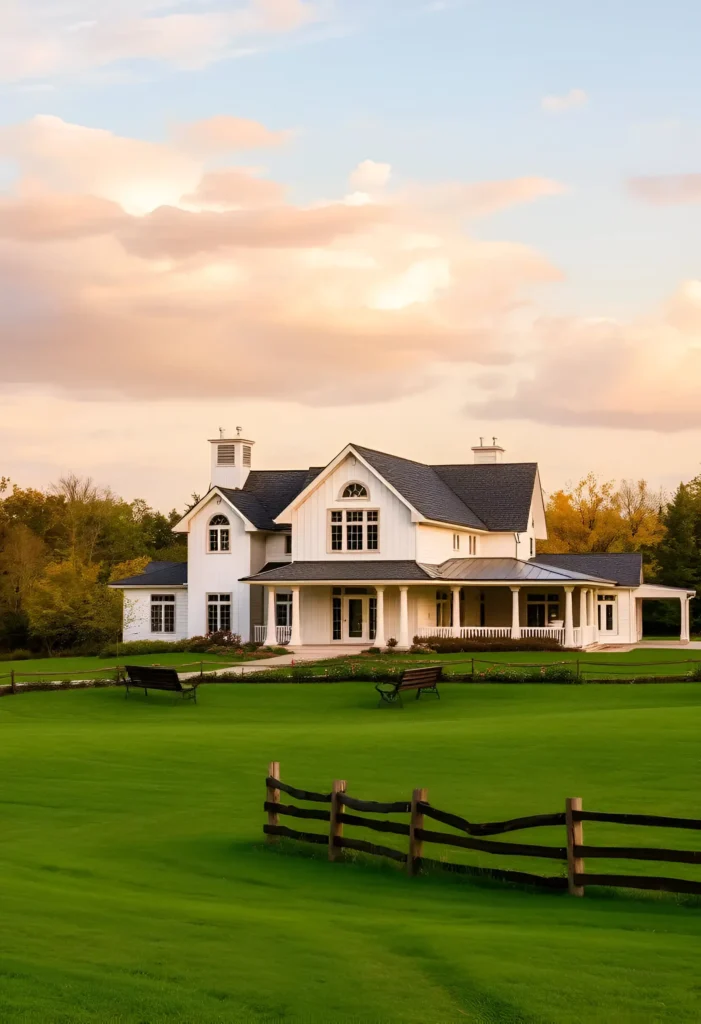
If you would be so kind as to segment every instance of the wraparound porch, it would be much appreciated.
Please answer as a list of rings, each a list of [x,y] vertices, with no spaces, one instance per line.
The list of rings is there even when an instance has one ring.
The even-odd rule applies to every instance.
[[[441,636],[468,639],[553,639],[565,647],[587,647],[619,628],[618,595],[600,594],[590,586],[459,585],[443,586],[411,585],[334,586],[310,584],[266,587],[266,621],[254,625],[254,640],[271,645],[289,644],[292,648],[306,645],[332,644],[384,647],[391,638],[396,639],[398,648],[407,649],[415,637]],[[600,598],[615,609],[615,614],[602,613]]]

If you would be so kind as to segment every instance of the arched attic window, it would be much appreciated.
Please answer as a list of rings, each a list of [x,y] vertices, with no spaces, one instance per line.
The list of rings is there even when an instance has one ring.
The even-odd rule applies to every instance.
[[[225,516],[221,514],[217,514],[210,519],[209,528],[209,537],[208,548],[210,552],[230,552],[230,528],[229,519]]]
[[[344,487],[340,498],[347,499],[367,499],[369,496],[368,490],[364,484],[357,482],[351,482]]]

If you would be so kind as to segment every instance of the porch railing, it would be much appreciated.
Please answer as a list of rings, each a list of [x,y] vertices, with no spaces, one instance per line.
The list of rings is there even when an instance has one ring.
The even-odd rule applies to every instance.
[[[499,639],[510,638],[511,634],[511,626],[506,626],[484,627],[462,626],[460,628],[459,635],[461,639],[479,639],[488,637]],[[426,627],[420,627],[418,633],[419,637],[433,637],[437,636],[445,638],[453,638],[453,628],[449,626],[428,626]]]
[[[288,644],[291,636],[291,626],[276,626],[276,641],[278,645]],[[260,643],[264,643],[267,635],[267,625],[254,625],[254,642]]]
[[[512,631],[510,626],[485,627],[481,626],[461,626],[459,633],[460,639],[507,639],[511,637]],[[522,639],[553,639],[564,646],[565,642],[565,632],[564,628],[549,626],[544,627],[521,627],[520,631]],[[425,626],[419,628],[418,635],[423,638],[432,637],[452,638],[454,634],[451,626]],[[582,629],[577,626],[574,630],[574,647],[582,646]]]

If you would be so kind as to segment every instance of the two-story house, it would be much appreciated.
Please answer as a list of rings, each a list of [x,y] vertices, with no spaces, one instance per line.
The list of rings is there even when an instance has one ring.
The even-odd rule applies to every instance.
[[[675,597],[681,604],[681,641],[689,640],[689,602],[695,592],[643,583],[639,553],[536,555],[536,541],[546,538],[545,508],[537,463],[506,463],[498,443],[477,445],[470,464],[428,465],[350,443],[324,467],[275,471],[253,469],[253,441],[221,433],[211,442],[210,488],[173,530],[188,534],[188,564],[152,562],[143,574],[111,584],[124,592],[124,639],[179,639],[225,629],[267,644],[384,646],[391,637],[404,649],[414,636],[553,637],[567,647],[634,643],[642,637],[642,600]]]

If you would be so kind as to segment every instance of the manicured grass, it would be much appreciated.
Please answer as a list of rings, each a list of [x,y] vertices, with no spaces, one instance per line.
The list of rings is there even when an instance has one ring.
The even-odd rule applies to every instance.
[[[211,671],[250,660],[250,656],[198,654],[190,653],[172,653],[167,652],[147,655],[122,655],[112,658],[86,657],[47,658],[18,661],[0,661],[0,684],[7,681],[1,678],[14,670],[17,681],[39,681],[42,677],[47,680],[58,680],[78,678],[97,678],[113,675],[115,666],[127,664],[146,665],[157,664],[177,668],[182,666],[184,671],[198,671],[200,662]]]
[[[504,665],[527,666],[566,663],[574,667],[578,662],[584,678],[634,678],[640,676],[677,676],[691,673],[696,665],[701,665],[701,650],[679,648],[651,649],[638,648],[630,651],[585,653],[564,651],[528,652],[523,651],[425,655],[396,653],[378,655],[360,654],[356,657],[343,659],[343,663],[352,676],[352,664],[358,668],[417,667],[423,664],[444,664],[446,673],[471,674],[473,662],[475,674],[497,671]],[[329,667],[336,667],[341,663],[339,658],[317,663],[311,671],[321,674]]]
[[[478,821],[562,809],[566,796],[581,796],[589,809],[699,814],[701,687],[686,684],[642,687],[444,686],[442,701],[408,701],[404,709],[376,708],[371,684],[309,685],[203,685],[197,707],[160,694],[126,700],[117,689],[28,694],[0,699],[3,836],[0,846],[0,1020],[4,1022],[134,1022],[456,1022],[697,1022],[701,1017],[698,966],[701,914],[699,900],[590,891],[585,899],[447,878],[406,879],[393,865],[333,864],[303,854],[306,849],[272,850],[262,846],[264,779],[269,759],[281,760],[283,778],[298,786],[328,790],[333,777],[347,779],[350,793],[372,799],[404,799],[414,786],[427,786],[432,803]],[[655,844],[662,833],[591,825],[585,840]],[[664,833],[665,844],[699,849],[701,833]],[[526,833],[532,841],[562,843],[561,829]],[[529,861],[530,870],[560,870],[556,862]],[[679,872],[699,878],[698,867]]]

